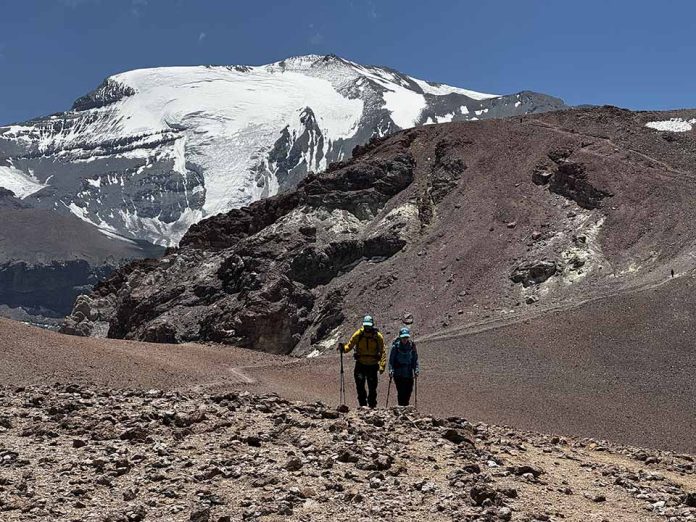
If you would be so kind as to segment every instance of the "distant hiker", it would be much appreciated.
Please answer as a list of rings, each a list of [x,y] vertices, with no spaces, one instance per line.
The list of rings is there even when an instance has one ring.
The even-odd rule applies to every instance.
[[[398,403],[401,406],[408,406],[409,404],[414,385],[414,378],[417,378],[420,370],[417,350],[414,342],[411,338],[410,328],[404,327],[400,329],[399,337],[394,340],[391,346],[389,361],[389,373],[393,378],[396,386]]]
[[[386,365],[386,353],[383,336],[374,325],[373,316],[366,315],[363,320],[362,327],[355,332],[347,344],[339,344],[339,349],[347,353],[354,349],[355,366],[354,375],[357,391],[359,405],[375,408],[377,404],[377,395],[378,373],[384,373]],[[367,384],[368,391],[366,393],[365,384]]]

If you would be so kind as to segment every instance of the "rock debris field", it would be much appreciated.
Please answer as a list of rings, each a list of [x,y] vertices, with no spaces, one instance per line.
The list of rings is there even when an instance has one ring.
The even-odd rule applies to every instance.
[[[460,418],[439,419],[422,415],[411,408],[339,411],[319,403],[290,402],[277,396],[234,392],[215,395],[177,392],[120,390],[71,384],[0,388],[0,520],[45,520],[133,522],[144,520],[190,521],[267,520],[374,520],[555,521],[696,521],[696,466],[693,456],[614,445],[602,441],[526,433],[506,428],[470,423]]]

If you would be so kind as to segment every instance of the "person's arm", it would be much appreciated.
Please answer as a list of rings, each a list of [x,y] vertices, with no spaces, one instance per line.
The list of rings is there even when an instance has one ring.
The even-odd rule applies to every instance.
[[[416,376],[418,376],[420,371],[419,361],[418,354],[415,343],[414,341],[413,346],[413,359],[412,357],[413,371],[414,371]]]
[[[343,345],[343,349],[345,353],[347,353],[351,351],[356,345],[359,339],[360,334],[360,330],[357,330],[352,336],[347,344]]]
[[[380,373],[384,373],[386,366],[386,350],[383,336],[382,336],[381,332],[378,332],[377,337],[378,343],[381,353],[379,365],[379,369]]]

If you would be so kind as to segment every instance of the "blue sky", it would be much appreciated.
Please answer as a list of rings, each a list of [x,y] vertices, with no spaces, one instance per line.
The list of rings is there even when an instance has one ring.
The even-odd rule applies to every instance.
[[[636,109],[662,109],[696,106],[696,2],[685,0],[664,1],[526,0],[504,1],[322,0],[0,0],[0,123],[8,123],[67,109],[74,99],[96,87],[106,76],[126,70],[152,66],[198,64],[261,64],[300,54],[336,54],[366,64],[386,65],[420,78],[502,95],[528,89],[559,96],[569,103],[611,104]]]

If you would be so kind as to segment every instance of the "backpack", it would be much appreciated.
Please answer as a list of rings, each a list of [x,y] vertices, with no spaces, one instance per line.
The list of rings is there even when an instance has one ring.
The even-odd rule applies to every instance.
[[[411,367],[413,363],[413,354],[415,351],[415,343],[411,342],[407,345],[409,348],[404,349],[400,341],[397,338],[392,345],[392,349],[397,351],[393,365],[395,369],[403,367]]]
[[[364,330],[360,332],[356,345],[356,348],[353,356],[356,361],[361,357],[365,357],[366,356],[370,357],[374,356],[378,361],[381,357],[382,353],[378,345],[378,347],[374,355],[373,354],[359,353],[361,341],[364,339],[368,340],[366,344],[369,346],[369,341],[371,340],[378,344],[379,344],[378,337],[379,329],[373,327],[371,335],[367,335]]]

